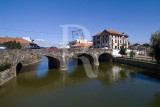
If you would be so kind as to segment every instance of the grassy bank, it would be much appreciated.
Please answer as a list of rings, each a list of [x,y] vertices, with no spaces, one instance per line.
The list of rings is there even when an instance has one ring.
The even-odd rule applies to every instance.
[[[43,58],[41,56],[37,56],[37,59],[40,60]]]
[[[117,57],[117,58],[129,60],[142,62],[154,64],[156,64],[156,61],[152,60],[140,59],[132,58],[134,59],[130,58],[120,57]]]

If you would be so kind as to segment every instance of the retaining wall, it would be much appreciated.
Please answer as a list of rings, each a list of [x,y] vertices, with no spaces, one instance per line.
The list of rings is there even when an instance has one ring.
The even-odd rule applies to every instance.
[[[12,78],[16,76],[16,67],[13,67],[4,71],[0,72],[0,86],[5,83]]]
[[[117,58],[113,58],[113,62],[119,63],[126,64],[134,66],[145,69],[147,70],[160,72],[160,64],[154,64],[143,62],[136,61],[124,59]]]

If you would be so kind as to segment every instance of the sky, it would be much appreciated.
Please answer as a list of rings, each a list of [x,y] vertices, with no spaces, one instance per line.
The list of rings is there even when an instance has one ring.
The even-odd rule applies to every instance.
[[[132,43],[149,43],[151,34],[152,33],[160,29],[160,0],[0,0],[0,36],[17,37],[25,37],[23,36],[31,37],[43,45],[43,44],[47,45],[55,44],[63,42],[63,29],[59,26],[70,24],[79,25],[85,27],[89,31],[90,35],[88,34],[84,35],[86,39],[92,40],[92,36],[106,29],[111,29],[119,32],[123,32],[129,36],[129,41]],[[71,37],[72,31],[79,28],[70,27],[68,33],[70,39]]]

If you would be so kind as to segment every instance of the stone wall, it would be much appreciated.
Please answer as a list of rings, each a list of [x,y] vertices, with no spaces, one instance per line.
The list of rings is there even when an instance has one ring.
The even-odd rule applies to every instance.
[[[113,62],[124,64],[135,66],[141,68],[152,71],[159,72],[160,72],[160,64],[154,64],[143,62],[136,61],[124,59],[117,58],[113,58]]]
[[[0,72],[0,86],[5,83],[12,78],[16,76],[16,67],[13,67],[4,71]]]

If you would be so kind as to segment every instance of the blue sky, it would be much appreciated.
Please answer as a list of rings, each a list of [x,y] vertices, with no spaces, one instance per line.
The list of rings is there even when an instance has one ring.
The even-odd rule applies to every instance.
[[[29,36],[35,39],[43,39],[46,41],[56,43],[62,42],[62,29],[59,25],[72,24],[77,24],[86,27],[89,31],[91,35],[85,35],[85,38],[92,40],[91,36],[95,35],[95,34],[104,30],[105,29],[111,29],[115,30],[119,32],[123,32],[129,35],[129,41],[132,43],[144,43],[149,42],[150,37],[151,33],[160,30],[160,0],[0,0],[0,36],[8,36],[17,37]],[[31,32],[23,32],[25,31],[33,31]],[[23,31],[17,31],[19,30],[25,30]],[[46,32],[44,33],[38,33],[40,32]]]

